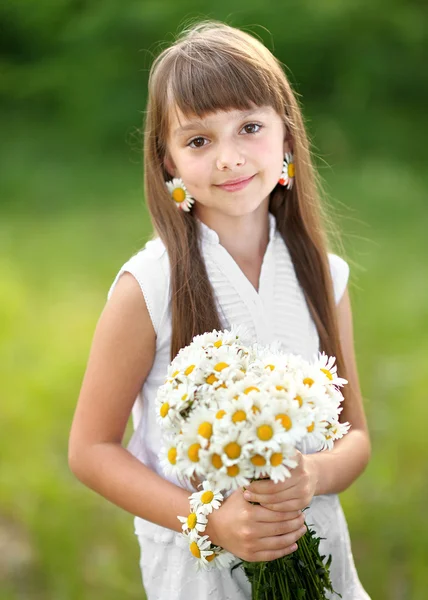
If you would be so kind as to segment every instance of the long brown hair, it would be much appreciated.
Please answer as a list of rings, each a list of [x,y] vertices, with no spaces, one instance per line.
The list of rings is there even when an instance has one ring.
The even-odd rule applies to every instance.
[[[263,44],[247,33],[217,21],[204,21],[182,32],[174,44],[167,48],[155,59],[150,73],[144,144],[145,194],[154,227],[167,249],[170,261],[172,292],[172,329],[171,358],[196,335],[222,326],[214,296],[198,243],[198,224],[192,214],[177,210],[166,189],[165,181],[171,179],[164,166],[171,110],[176,106],[186,116],[203,116],[215,110],[248,109],[253,105],[273,107],[283,119],[293,149],[295,164],[295,185],[291,191],[277,185],[271,194],[269,209],[276,218],[277,226],[289,250],[297,276],[318,331],[321,350],[337,357],[339,374],[346,377],[337,325],[334,297],[327,252],[326,218],[321,206],[317,176],[312,164],[308,140],[298,103],[279,62]]]

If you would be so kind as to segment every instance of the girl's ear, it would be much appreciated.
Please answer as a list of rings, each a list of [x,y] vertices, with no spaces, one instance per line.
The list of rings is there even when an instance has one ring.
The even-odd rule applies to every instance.
[[[174,163],[172,159],[168,153],[165,154],[164,162],[164,166],[166,170],[171,177],[175,177],[176,175],[176,168]]]

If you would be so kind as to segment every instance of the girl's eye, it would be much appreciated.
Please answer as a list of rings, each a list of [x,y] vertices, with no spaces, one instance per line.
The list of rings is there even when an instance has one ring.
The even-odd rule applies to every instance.
[[[248,133],[250,134],[259,132],[262,126],[256,123],[249,123],[245,125],[243,129]],[[258,128],[256,131],[255,128]]]
[[[204,146],[205,145],[204,142],[205,138],[201,137],[197,137],[190,141],[188,145],[193,148],[200,148]]]

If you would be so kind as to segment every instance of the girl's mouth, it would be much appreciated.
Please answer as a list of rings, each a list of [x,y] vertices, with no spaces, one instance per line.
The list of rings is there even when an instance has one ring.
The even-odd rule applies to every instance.
[[[238,191],[245,188],[252,180],[255,176],[255,175],[249,177],[241,179],[235,180],[235,182],[225,183],[226,184],[217,185],[217,187],[230,192]]]

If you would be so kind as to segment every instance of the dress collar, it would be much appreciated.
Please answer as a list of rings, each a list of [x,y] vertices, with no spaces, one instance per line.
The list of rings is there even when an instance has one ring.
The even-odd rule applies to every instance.
[[[220,244],[219,237],[216,231],[210,228],[197,217],[195,217],[199,224],[201,239],[205,242],[213,244]],[[269,218],[269,243],[273,240],[276,230],[276,220],[273,214],[269,212],[268,214]]]

